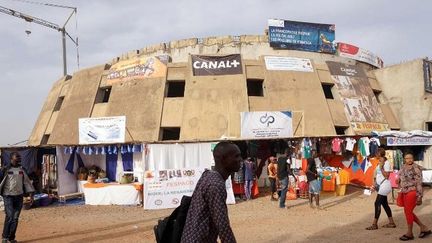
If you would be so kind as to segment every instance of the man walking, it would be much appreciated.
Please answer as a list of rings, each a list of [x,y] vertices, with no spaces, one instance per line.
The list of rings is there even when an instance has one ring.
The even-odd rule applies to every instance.
[[[275,197],[275,193],[277,190],[277,183],[276,185],[277,177],[277,162],[275,157],[271,156],[269,159],[268,172],[268,177],[270,181],[271,195],[271,201],[276,201],[277,199],[277,197]]]
[[[18,220],[23,204],[23,195],[26,193],[33,193],[34,189],[32,184],[23,168],[20,166],[21,159],[20,155],[16,152],[12,152],[10,164],[1,170],[1,176],[0,193],[3,197],[6,217],[5,219],[2,237],[2,243],[11,242],[17,242],[15,239],[15,235],[17,228],[18,224]]]
[[[231,173],[238,171],[240,167],[241,157],[240,149],[234,144],[229,142],[220,142],[215,147],[213,153],[215,162],[215,166],[213,170],[205,170],[198,182],[193,194],[188,212],[184,229],[182,235],[181,242],[187,243],[198,242],[217,242],[218,236],[222,243],[229,243],[236,242],[235,237],[230,226],[226,201],[227,196],[225,182]]]
[[[278,158],[277,165],[277,172],[278,178],[281,184],[281,194],[279,200],[279,207],[282,208],[286,208],[285,204],[286,196],[288,188],[288,174],[292,175],[294,176],[291,170],[289,160],[288,162],[288,157],[289,149],[285,150],[285,154]]]

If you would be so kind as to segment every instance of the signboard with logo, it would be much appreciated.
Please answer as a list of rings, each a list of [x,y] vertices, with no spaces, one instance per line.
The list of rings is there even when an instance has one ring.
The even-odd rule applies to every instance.
[[[413,146],[420,145],[418,146],[425,145],[432,145],[432,137],[425,137],[416,136],[412,137],[406,138],[390,137],[387,137],[387,146]]]
[[[192,60],[193,76],[204,76],[225,75],[229,75],[242,74],[243,72],[242,67],[241,58],[240,54],[231,54],[233,55],[219,56],[211,56],[191,55]]]
[[[140,80],[148,78],[157,78],[166,77],[167,69],[167,65],[169,57],[166,55],[159,55],[161,56],[149,57],[140,57],[132,58],[127,60],[121,61],[112,65],[107,76],[107,84],[112,85],[119,82],[133,80]]]
[[[79,118],[79,144],[90,144],[113,143],[125,143],[126,116],[118,116],[116,117],[110,117],[88,118]]]
[[[174,208],[180,206],[181,199],[184,195],[188,196],[192,195],[198,181],[204,171],[204,168],[194,168],[192,169],[171,169],[156,171],[148,171],[145,173],[144,186],[144,209],[161,209]],[[235,200],[232,188],[231,179],[230,177],[226,182],[227,197],[226,204],[235,204]]]
[[[336,62],[327,61],[327,62],[332,79],[344,105],[345,113],[351,125],[356,134],[368,134],[375,130],[376,131],[383,131],[388,130],[388,125],[380,106],[373,92],[368,80],[366,72],[361,67],[353,65],[344,64]]]
[[[353,45],[348,44],[339,42],[337,46],[337,54],[342,57],[346,57],[349,58],[363,62],[370,64],[376,67],[381,68],[384,66],[382,59],[377,56],[371,52]]]
[[[292,123],[292,111],[281,111],[279,112],[241,112],[241,137],[253,139],[254,138],[285,138],[293,136]]]
[[[276,19],[268,19],[269,34],[268,32],[270,46],[275,48],[308,51],[317,52],[332,53],[336,53],[335,36],[335,25],[329,24],[310,23],[304,22],[291,21]]]
[[[302,58],[289,57],[271,56],[266,56],[264,57],[266,68],[267,70],[284,71],[291,71],[310,72],[314,72],[313,67],[310,59]]]

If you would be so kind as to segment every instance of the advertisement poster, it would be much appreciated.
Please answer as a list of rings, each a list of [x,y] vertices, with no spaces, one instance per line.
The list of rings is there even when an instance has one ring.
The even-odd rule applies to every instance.
[[[342,57],[345,57],[349,58],[363,62],[370,64],[376,67],[381,68],[384,66],[383,60],[376,55],[369,51],[358,47],[353,45],[348,44],[339,42],[337,46],[337,54]]]
[[[266,56],[264,57],[266,68],[267,70],[284,71],[291,71],[310,72],[314,72],[313,68],[312,63],[310,59],[302,58],[289,57],[271,56]]]
[[[383,131],[388,130],[388,125],[380,106],[371,88],[365,71],[361,67],[334,62],[327,61],[330,73],[343,103],[346,115],[354,131],[358,134],[370,133],[372,131]]]
[[[162,56],[148,57],[138,57],[126,60],[120,61],[112,65],[107,76],[107,84],[112,85],[119,82],[125,81],[146,79],[147,78],[155,78],[166,77],[167,70],[168,56],[166,55],[160,55]]]
[[[211,56],[191,55],[192,60],[193,76],[204,76],[225,75],[229,75],[242,74],[243,72],[242,67],[241,58],[240,54],[231,54],[233,55],[219,56]]]
[[[113,143],[125,143],[126,116],[119,116],[117,117],[110,117],[88,118],[79,118],[79,144],[90,144]]]
[[[415,137],[403,138],[391,137],[387,137],[387,146],[407,146],[426,145],[432,145],[432,137],[427,137],[413,136]]]
[[[204,171],[204,168],[195,168],[191,169],[171,169],[156,171],[146,171],[144,181],[144,209],[160,209],[175,208],[180,205],[181,199],[184,195],[188,196],[192,195],[198,181]],[[232,187],[231,178],[229,177],[226,182],[227,197],[226,204],[235,204],[235,199]]]
[[[285,138],[293,136],[292,121],[292,111],[281,111],[279,112],[241,112],[241,138]]]
[[[270,46],[274,48],[317,52],[330,53],[336,53],[335,32],[335,25],[329,24],[310,23],[304,22],[291,21],[276,19],[268,19],[268,33]]]

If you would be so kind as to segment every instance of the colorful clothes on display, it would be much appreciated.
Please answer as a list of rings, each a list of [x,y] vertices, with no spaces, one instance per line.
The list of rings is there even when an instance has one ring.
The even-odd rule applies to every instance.
[[[240,163],[240,168],[238,172],[235,172],[233,177],[234,183],[241,184],[239,183],[244,183],[244,167],[243,169],[244,165],[244,163],[242,160]]]
[[[371,138],[370,141],[370,152],[371,156],[376,156],[376,155],[378,151],[379,145],[380,147],[380,142],[379,138]]]
[[[333,152],[337,153],[341,153],[342,149],[341,148],[342,143],[343,145],[343,140],[339,138],[334,138],[332,141],[332,148]]]
[[[370,141],[369,138],[365,137],[362,138],[358,141],[359,145],[359,150],[362,156],[365,157],[370,155],[369,146]]]
[[[303,138],[302,147],[302,154],[303,156],[301,157],[308,159],[306,158],[310,158],[312,154],[312,144],[310,139],[309,138],[305,138],[304,140]]]
[[[346,150],[349,151],[353,151],[354,149],[354,145],[358,142],[355,139],[351,138],[347,138],[345,139],[346,143]]]

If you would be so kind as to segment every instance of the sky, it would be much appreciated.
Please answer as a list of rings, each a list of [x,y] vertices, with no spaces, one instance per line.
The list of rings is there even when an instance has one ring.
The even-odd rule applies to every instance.
[[[124,53],[154,44],[187,38],[231,35],[262,34],[267,27],[267,20],[271,18],[336,25],[336,41],[349,43],[371,51],[382,58],[386,66],[424,57],[432,57],[431,41],[432,37],[429,15],[432,8],[432,1],[418,0],[403,1],[385,0],[364,1],[352,0],[313,0],[303,1],[281,0],[226,0],[210,1],[188,0],[170,0],[158,1],[136,0],[0,0],[0,6],[15,10],[62,26],[73,10],[67,8],[51,7],[39,3],[46,3],[77,7],[77,12],[66,25],[66,29],[73,38],[79,37],[79,68],[83,69],[109,62],[114,58]],[[0,12],[0,109],[0,146],[14,144],[28,139],[46,98],[54,82],[63,76],[61,36],[60,32],[40,25],[28,23],[21,19]],[[78,71],[77,50],[72,41],[67,40],[68,75]],[[27,35],[26,30],[32,31]]]

